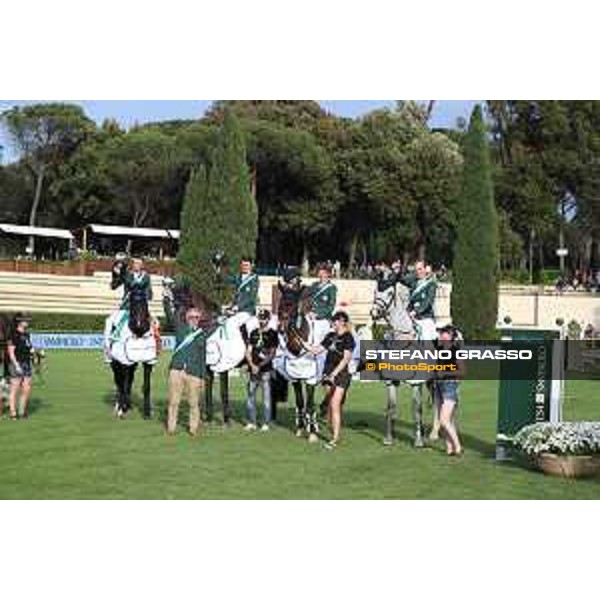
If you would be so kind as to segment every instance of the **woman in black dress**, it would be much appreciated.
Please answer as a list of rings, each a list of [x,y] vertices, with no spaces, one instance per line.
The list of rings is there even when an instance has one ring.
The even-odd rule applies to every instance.
[[[326,448],[333,449],[337,446],[341,434],[342,416],[342,407],[351,383],[351,375],[348,368],[352,358],[355,342],[351,329],[348,314],[342,311],[337,311],[332,318],[333,331],[327,334],[320,345],[311,349],[314,355],[327,351],[322,382],[327,388],[325,402],[328,408],[328,420],[332,435],[331,440],[326,444]]]

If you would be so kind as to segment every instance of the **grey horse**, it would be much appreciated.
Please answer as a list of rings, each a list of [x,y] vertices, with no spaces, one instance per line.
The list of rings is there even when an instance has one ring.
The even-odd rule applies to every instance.
[[[384,341],[404,341],[408,344],[417,340],[415,325],[407,310],[408,296],[408,291],[403,285],[395,285],[384,288],[378,285],[375,291],[373,303],[370,314],[371,322],[363,329],[361,339],[374,339],[372,333],[372,325],[381,322],[384,326]],[[423,405],[426,394],[427,380],[412,380],[404,382],[411,387],[413,414],[415,428],[414,439],[414,446],[419,449],[425,446],[424,438]],[[399,380],[384,380],[386,387],[386,400],[384,445],[390,445],[394,443],[395,431],[398,409],[398,396]]]

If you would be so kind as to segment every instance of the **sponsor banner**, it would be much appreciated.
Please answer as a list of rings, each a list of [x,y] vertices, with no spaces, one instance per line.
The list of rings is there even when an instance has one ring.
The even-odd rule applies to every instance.
[[[561,330],[521,329],[505,328],[501,330],[502,339],[505,344],[530,344],[535,353],[534,360],[518,362],[515,366],[507,363],[501,365],[498,398],[498,419],[496,441],[496,460],[508,460],[512,453],[512,438],[521,428],[537,422],[560,421],[562,417],[562,405],[566,342],[561,339]]]
[[[102,334],[92,333],[31,333],[32,346],[37,349],[59,349],[82,350],[103,350],[104,338]],[[174,336],[166,335],[168,336],[161,336],[162,346],[164,350],[173,350],[175,341]]]

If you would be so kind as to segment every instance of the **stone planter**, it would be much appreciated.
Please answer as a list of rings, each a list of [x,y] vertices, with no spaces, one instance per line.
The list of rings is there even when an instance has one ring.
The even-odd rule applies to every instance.
[[[544,453],[535,458],[536,464],[540,470],[547,474],[569,478],[576,478],[600,476],[600,456],[557,455],[557,454]]]

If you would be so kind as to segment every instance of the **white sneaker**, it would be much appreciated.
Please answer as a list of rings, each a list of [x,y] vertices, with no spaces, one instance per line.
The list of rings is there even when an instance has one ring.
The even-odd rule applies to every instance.
[[[254,431],[257,429],[256,425],[252,423],[249,423],[245,426],[244,430],[247,431]]]
[[[263,424],[261,428],[261,432],[269,432],[270,430],[270,426],[267,424]]]

